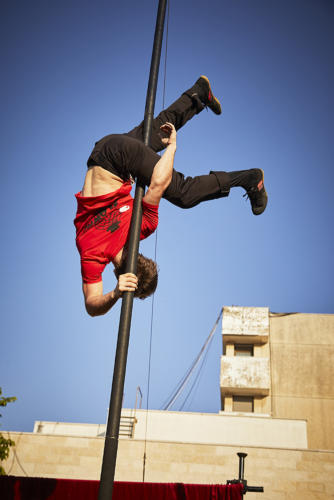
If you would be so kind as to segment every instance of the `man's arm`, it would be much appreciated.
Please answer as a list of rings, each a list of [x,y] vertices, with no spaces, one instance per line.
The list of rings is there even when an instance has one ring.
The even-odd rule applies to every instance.
[[[169,137],[161,140],[168,146],[158,162],[156,164],[153,171],[150,184],[143,200],[149,204],[154,205],[159,205],[160,200],[171,181],[172,177],[174,158],[176,147],[176,131],[174,125],[168,122],[160,127],[162,131],[169,135]]]
[[[101,281],[97,283],[83,283],[83,294],[84,292],[86,310],[90,316],[97,316],[102,315],[108,312],[122,295],[123,291],[130,291],[134,292],[136,290],[138,281],[137,277],[131,273],[127,273],[119,276],[118,284],[114,290],[103,295],[103,282]]]

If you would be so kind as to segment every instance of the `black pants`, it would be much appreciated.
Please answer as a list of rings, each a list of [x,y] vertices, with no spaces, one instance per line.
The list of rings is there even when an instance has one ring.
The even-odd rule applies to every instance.
[[[130,175],[134,178],[139,178],[149,187],[153,170],[160,157],[157,153],[165,148],[161,140],[160,126],[168,121],[174,124],[176,131],[195,115],[202,111],[204,107],[197,96],[191,97],[196,89],[193,87],[186,92],[168,108],[160,113],[153,121],[151,141],[151,147],[145,146],[143,142],[143,122],[126,134],[111,134],[97,142],[87,162],[88,167],[98,165],[120,177],[124,180],[128,180]],[[182,208],[190,208],[204,201],[224,197],[229,194],[228,175],[224,172],[211,172],[207,175],[192,177],[186,177],[181,173],[173,170],[172,180],[163,197],[175,205]]]

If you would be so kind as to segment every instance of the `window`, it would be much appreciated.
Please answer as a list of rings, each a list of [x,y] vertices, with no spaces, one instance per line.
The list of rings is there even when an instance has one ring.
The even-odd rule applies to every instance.
[[[253,345],[240,344],[236,344],[234,348],[234,352],[235,356],[253,356],[254,354],[254,350]]]
[[[239,412],[245,412],[249,413],[254,412],[254,398],[251,396],[233,396],[233,402],[232,411]]]

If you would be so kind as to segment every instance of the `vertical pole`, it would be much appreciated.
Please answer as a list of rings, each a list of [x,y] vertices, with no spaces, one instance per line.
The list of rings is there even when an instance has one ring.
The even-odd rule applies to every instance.
[[[237,454],[239,458],[239,480],[244,480],[244,462],[247,455],[248,454],[244,453],[239,452]]]
[[[101,473],[98,500],[111,500],[112,496],[116,464],[123,393],[132,313],[133,299],[133,292],[125,292],[123,294],[116,352],[107,426],[106,431],[104,451]],[[144,143],[148,146],[150,142],[158,77],[167,0],[159,0],[149,79],[146,101],[144,123]],[[127,259],[126,272],[136,273],[142,215],[142,199],[144,195],[144,186],[137,181],[131,222],[128,255]]]
[[[243,484],[245,487],[244,478],[244,466],[245,458],[247,457],[247,453],[238,452],[237,454],[239,458],[239,482]],[[241,496],[244,497],[244,492],[242,492]]]

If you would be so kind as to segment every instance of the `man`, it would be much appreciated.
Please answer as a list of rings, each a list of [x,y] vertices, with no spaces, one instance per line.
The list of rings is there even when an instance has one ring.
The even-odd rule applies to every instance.
[[[213,171],[206,175],[187,177],[173,169],[173,165],[176,148],[176,131],[195,115],[199,113],[207,106],[217,115],[221,114],[221,107],[217,98],[213,95],[209,81],[206,76],[201,76],[192,87],[168,108],[160,113],[153,123],[150,148],[143,144],[143,123],[126,134],[111,134],[97,142],[87,162],[88,169],[82,191],[76,194],[78,206],[75,220],[77,245],[81,258],[81,269],[86,310],[92,316],[105,314],[117,301],[125,290],[134,292],[134,296],[144,299],[156,290],[158,276],[156,263],[139,254],[136,275],[124,272],[133,201],[130,194],[132,179],[139,178],[149,187],[143,199],[143,216],[140,239],[144,239],[154,232],[158,223],[158,207],[162,197],[181,208],[190,208],[202,202],[228,196],[231,187],[240,186],[244,188],[250,200],[253,213],[258,216],[266,209],[267,197],[263,182],[263,171],[259,169],[246,170],[235,172]],[[116,266],[114,272],[118,280],[116,288],[110,292],[103,294],[102,273],[106,265],[111,262]],[[161,157],[156,152],[166,149]]]

